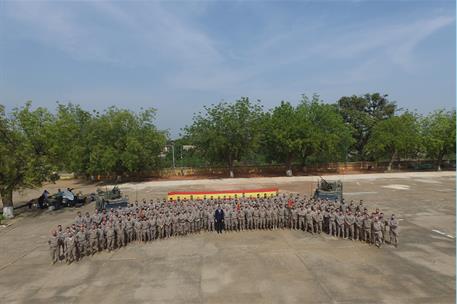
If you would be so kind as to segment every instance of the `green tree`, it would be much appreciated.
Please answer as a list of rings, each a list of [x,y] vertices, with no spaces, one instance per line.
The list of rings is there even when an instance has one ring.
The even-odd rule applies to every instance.
[[[91,143],[89,141],[89,136],[93,122],[93,118],[90,112],[84,110],[79,106],[70,103],[66,105],[62,104],[58,104],[53,129],[51,136],[52,142],[51,150],[56,157],[56,165],[58,165],[60,170],[65,170],[69,172],[73,172],[79,174],[83,174],[87,172],[89,164]]]
[[[155,109],[147,109],[137,113],[127,110],[110,107],[101,114],[97,113],[88,125],[89,130],[87,136],[88,148],[89,152],[87,168],[84,172],[88,175],[110,175],[114,174],[120,176],[134,174],[151,170],[159,167],[160,163],[159,156],[165,145],[167,138],[167,133],[158,130],[154,124],[155,116]]]
[[[209,107],[204,106],[204,113],[199,113],[193,116],[193,124],[185,127],[184,131],[191,141],[202,154],[206,158],[213,163],[225,162],[230,170],[230,176],[234,177],[234,163],[251,152],[256,150],[259,145],[260,139],[260,130],[263,113],[262,108],[259,102],[252,102],[247,98],[242,98],[232,103],[222,102],[216,105]]]
[[[345,160],[349,147],[353,141],[351,134],[350,126],[345,125],[344,121],[334,105],[327,104],[320,100],[319,96],[314,94],[311,99],[304,95],[298,106],[294,108],[289,102],[283,102],[266,115],[266,121],[264,131],[264,147],[268,154],[270,159],[286,164],[288,169],[288,175],[292,174],[291,166],[293,161],[301,159],[304,164],[312,162],[323,162]]]
[[[13,216],[13,192],[20,189],[37,187],[41,186],[43,182],[55,179],[53,163],[55,159],[49,150],[50,144],[49,140],[53,125],[53,116],[44,108],[31,109],[31,102],[28,102],[24,107],[14,109],[10,115],[6,114],[4,106],[0,106],[0,195],[2,200],[4,213],[7,216]]]
[[[365,152],[365,147],[371,135],[371,130],[378,122],[389,118],[393,116],[397,110],[396,103],[389,100],[387,95],[382,95],[378,93],[361,95],[360,97],[355,95],[342,97],[337,101],[337,107],[345,122],[352,126],[352,134],[355,141],[351,150],[357,160],[365,159],[364,150]]]
[[[403,157],[416,156],[420,149],[421,141],[419,129],[418,119],[416,115],[410,112],[406,112],[399,116],[394,116],[379,122],[373,127],[372,134],[365,148],[365,152],[369,155],[377,159],[389,159],[388,171],[391,171],[393,161],[397,158]]]
[[[268,158],[286,164],[287,168],[287,175],[292,175],[292,162],[299,158],[305,142],[305,133],[309,126],[309,121],[300,117],[298,110],[289,103],[282,101],[281,104],[266,114],[263,130],[263,147],[268,154]]]
[[[421,125],[422,129],[423,143],[428,157],[430,157],[436,160],[437,170],[441,170],[441,164],[444,157],[449,156],[455,152],[456,146],[456,114],[455,110],[453,111],[438,110],[423,118]]]
[[[324,103],[317,94],[314,94],[311,99],[304,95],[298,107],[299,116],[301,121],[306,123],[301,125],[303,141],[303,146],[301,152],[304,165],[309,161],[318,162],[325,162],[346,160],[347,155],[349,148],[353,143],[350,126],[345,124],[335,105]]]

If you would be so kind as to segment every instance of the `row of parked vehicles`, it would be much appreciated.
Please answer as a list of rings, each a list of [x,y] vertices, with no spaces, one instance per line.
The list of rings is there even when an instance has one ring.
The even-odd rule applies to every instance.
[[[68,188],[64,190],[59,189],[56,193],[51,194],[46,190],[44,190],[40,197],[32,200],[28,204],[29,208],[35,207],[42,209],[56,210],[67,207],[80,207],[94,201],[96,202],[96,208],[100,210],[105,209],[124,207],[128,205],[128,197],[122,195],[121,190],[116,185],[112,189],[103,191],[102,189],[98,188],[96,192],[84,195],[80,192],[75,194],[72,188]]]

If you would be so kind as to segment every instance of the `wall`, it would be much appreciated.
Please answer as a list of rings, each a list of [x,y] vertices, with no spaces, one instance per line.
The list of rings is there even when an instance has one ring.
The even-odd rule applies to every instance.
[[[387,171],[388,162],[375,162],[361,161],[363,162],[331,163],[303,167],[298,165],[293,165],[293,175],[314,175],[337,174],[354,174],[383,172]],[[154,171],[144,173],[134,176],[121,178],[122,180],[142,178],[186,178],[199,177],[220,178],[229,176],[229,170],[225,167],[179,167],[175,168],[166,168]],[[285,176],[286,168],[284,165],[262,165],[250,166],[247,165],[243,166],[236,166],[234,169],[236,177],[273,176]],[[433,161],[423,160],[419,161],[413,160],[409,161],[397,161],[393,163],[392,172],[405,171],[432,171],[436,170],[436,166]],[[451,161],[445,161],[441,166],[443,170],[455,170],[455,160]],[[116,176],[95,176],[93,180],[114,180]]]
[[[292,167],[294,175],[308,175],[331,174],[353,174],[377,172],[382,172],[387,171],[388,162],[365,162],[334,163],[330,163],[312,166],[303,167],[296,165]],[[168,168],[144,174],[143,177],[161,177],[165,178],[176,177],[206,176],[225,177],[229,175],[228,169],[223,167],[212,167],[196,168],[185,167],[181,168]],[[239,166],[234,168],[235,175],[239,177],[248,176],[284,176],[287,168],[283,165],[259,165],[257,166]],[[393,163],[392,171],[411,171],[436,170],[436,167],[432,161],[398,161]],[[455,170],[455,161],[445,162],[441,165],[443,170]]]

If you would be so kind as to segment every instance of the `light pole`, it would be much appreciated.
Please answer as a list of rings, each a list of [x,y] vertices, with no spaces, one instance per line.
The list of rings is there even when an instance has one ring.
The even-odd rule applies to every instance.
[[[173,169],[175,169],[175,155],[174,142],[172,142],[172,157],[173,165]]]

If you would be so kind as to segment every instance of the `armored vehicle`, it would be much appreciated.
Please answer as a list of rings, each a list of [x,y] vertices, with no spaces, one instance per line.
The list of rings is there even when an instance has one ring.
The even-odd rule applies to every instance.
[[[128,197],[126,196],[123,197],[120,190],[116,185],[110,190],[104,191],[100,189],[97,189],[97,192],[94,197],[96,202],[96,207],[98,210],[107,209],[119,208],[128,206]]]
[[[336,200],[340,202],[342,202],[343,198],[343,185],[341,181],[341,180],[332,181],[328,181],[324,179],[323,180],[322,176],[318,183],[317,187],[314,193],[314,198],[317,199],[325,199],[330,201],[334,201]]]

